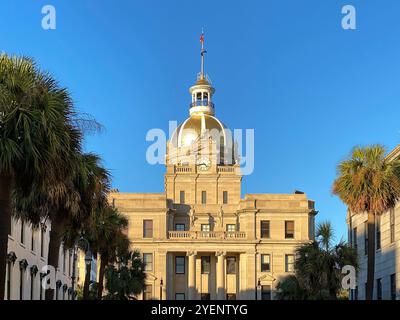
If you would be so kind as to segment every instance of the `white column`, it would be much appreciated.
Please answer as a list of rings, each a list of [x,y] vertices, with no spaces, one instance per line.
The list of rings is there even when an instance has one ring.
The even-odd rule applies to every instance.
[[[196,258],[196,252],[188,252],[188,261],[189,259],[188,268],[188,300],[192,300],[196,299],[196,262],[195,264]]]
[[[216,271],[217,275],[217,300],[225,300],[225,254],[222,252],[218,252],[216,253],[217,259],[217,266]]]

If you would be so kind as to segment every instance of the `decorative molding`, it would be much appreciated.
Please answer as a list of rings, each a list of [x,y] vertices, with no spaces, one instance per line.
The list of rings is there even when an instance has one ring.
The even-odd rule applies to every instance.
[[[157,280],[157,276],[152,272],[146,272],[147,280],[153,281]]]
[[[19,264],[20,270],[26,270],[26,269],[28,265],[28,263],[26,259],[21,259],[23,260],[20,260]]]
[[[11,263],[14,264],[17,259],[17,257],[15,253],[16,252],[11,251],[11,252],[7,254],[7,256],[6,261]]]
[[[264,279],[265,281],[267,277],[268,278],[272,281],[275,281],[276,279],[273,275],[268,273],[269,274],[266,274],[258,278],[258,280],[263,281]]]
[[[31,266],[30,269],[31,275],[35,275],[34,276],[36,275],[38,271],[38,267],[35,265]]]

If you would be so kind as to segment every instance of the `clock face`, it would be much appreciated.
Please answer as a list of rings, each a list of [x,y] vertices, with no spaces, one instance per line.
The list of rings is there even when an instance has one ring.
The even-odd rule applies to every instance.
[[[197,165],[199,169],[199,170],[203,171],[207,171],[211,166],[211,162],[209,158],[207,157],[202,157],[197,160]]]

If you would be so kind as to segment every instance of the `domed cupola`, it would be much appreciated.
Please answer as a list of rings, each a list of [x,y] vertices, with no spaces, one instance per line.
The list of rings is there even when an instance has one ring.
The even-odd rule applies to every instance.
[[[200,156],[200,148],[204,154],[204,149],[210,149],[206,153],[217,155],[214,160],[215,164],[233,164],[235,157],[233,153],[233,138],[229,129],[219,120],[215,116],[215,110],[212,97],[215,92],[208,77],[204,71],[204,56],[206,52],[204,48],[204,36],[203,33],[200,39],[201,45],[201,70],[197,77],[197,81],[189,90],[191,97],[189,112],[191,116],[178,126],[171,138],[168,145],[168,152],[167,157],[168,161],[177,164],[188,164],[195,163]]]

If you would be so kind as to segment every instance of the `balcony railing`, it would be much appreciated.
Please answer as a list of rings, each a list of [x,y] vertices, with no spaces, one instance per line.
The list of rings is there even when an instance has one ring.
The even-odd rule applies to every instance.
[[[190,108],[194,107],[203,106],[208,106],[214,109],[214,104],[210,101],[207,99],[203,99],[205,100],[197,100],[193,102],[190,104]]]
[[[235,167],[231,166],[218,166],[217,169],[218,173],[230,173],[235,172]]]
[[[246,233],[241,231],[232,232],[218,231],[208,231],[210,232],[202,231],[168,231],[168,239],[182,240],[205,239],[223,239],[221,240],[230,239],[246,239]]]
[[[175,166],[175,172],[180,173],[192,173],[194,168],[190,166]]]

